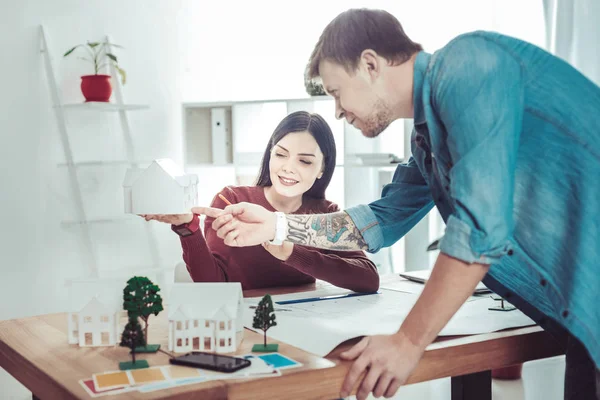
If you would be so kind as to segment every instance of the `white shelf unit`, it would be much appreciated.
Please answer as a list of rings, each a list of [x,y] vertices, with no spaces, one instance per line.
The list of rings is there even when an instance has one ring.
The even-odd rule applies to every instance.
[[[256,178],[262,157],[268,141],[278,123],[289,113],[302,110],[321,114],[330,126],[336,141],[337,152],[336,169],[327,192],[327,198],[336,203],[343,209],[359,204],[366,204],[380,197],[382,187],[391,180],[397,163],[360,164],[355,154],[370,153],[393,153],[400,158],[404,157],[405,133],[403,121],[397,121],[388,128],[385,133],[374,139],[366,138],[344,120],[336,120],[334,99],[325,95],[303,98],[219,102],[196,102],[183,104],[183,127],[184,165],[187,173],[197,173],[202,183],[202,189],[199,195],[199,203],[209,203],[217,192],[225,185],[252,185]],[[404,270],[404,239],[391,248],[370,256],[378,266],[380,273]],[[226,137],[218,137],[212,129],[211,108],[225,109],[229,119],[228,124],[229,130]],[[212,140],[224,141],[229,162],[222,164],[213,163]]]
[[[63,200],[72,203],[75,218],[64,218],[61,222],[61,228],[70,231],[76,230],[85,247],[84,256],[84,264],[88,268],[87,277],[92,279],[105,278],[117,274],[123,278],[128,273],[145,274],[163,270],[157,242],[150,225],[146,223],[139,217],[119,213],[123,211],[122,180],[126,166],[139,166],[150,162],[140,163],[135,157],[128,112],[148,109],[149,105],[125,104],[121,84],[114,67],[110,66],[113,90],[114,102],[87,102],[66,104],[61,101],[61,94],[57,83],[53,61],[53,52],[49,44],[48,35],[43,26],[40,26],[41,50],[45,63],[47,79],[57,121],[61,144],[65,160],[61,163],[57,163],[57,168],[66,169],[68,174],[68,185],[70,190]],[[72,136],[77,134],[77,129],[70,133],[67,121],[67,112],[109,112],[118,114],[122,140],[126,155],[126,160],[91,160],[76,163],[72,146]],[[83,171],[90,168],[106,173],[107,168],[122,167],[112,172],[117,174],[118,187],[111,187],[106,190],[99,190],[96,196],[108,196],[100,200],[111,200],[112,212],[107,215],[95,215],[93,208],[86,199],[81,187],[87,183]],[[128,251],[127,246],[117,242],[113,237],[115,233],[123,230],[135,230],[139,233],[145,231],[147,243],[145,251],[148,255]],[[100,268],[100,265],[113,267],[114,263],[110,261],[112,251],[123,250],[119,257],[130,258],[123,267],[115,268]],[[104,241],[94,240],[91,229],[96,229],[103,232]],[[146,256],[148,263],[137,265]],[[102,257],[106,258],[110,259],[102,263]],[[107,43],[112,42],[107,35]]]
[[[107,102],[82,102],[84,103],[79,103],[63,104],[62,107],[66,109],[75,109],[92,111],[111,112],[125,111],[144,110],[150,107],[147,105],[123,104]]]

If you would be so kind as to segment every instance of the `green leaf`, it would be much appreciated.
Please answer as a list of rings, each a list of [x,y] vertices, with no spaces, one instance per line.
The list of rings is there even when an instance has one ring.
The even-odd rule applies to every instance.
[[[115,66],[117,70],[121,77],[122,83],[124,85],[125,85],[127,80],[127,76],[125,70],[124,70],[117,66]]]
[[[117,60],[117,57],[111,53],[106,53],[107,58],[108,57],[115,62],[119,62]]]
[[[101,44],[98,42],[89,42],[87,43],[89,47],[94,48],[99,45]]]
[[[75,46],[66,52],[63,56],[64,57],[66,57],[71,54],[74,50],[80,46],[81,45],[76,45],[78,46]]]

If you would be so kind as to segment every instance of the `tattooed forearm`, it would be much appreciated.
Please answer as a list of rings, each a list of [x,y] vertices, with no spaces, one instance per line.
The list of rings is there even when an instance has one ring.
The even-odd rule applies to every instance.
[[[349,215],[344,212],[336,212],[338,213],[310,215],[287,215],[288,231],[286,240],[297,244],[306,245],[319,248],[337,250],[366,250],[368,247],[359,230],[357,229]]]

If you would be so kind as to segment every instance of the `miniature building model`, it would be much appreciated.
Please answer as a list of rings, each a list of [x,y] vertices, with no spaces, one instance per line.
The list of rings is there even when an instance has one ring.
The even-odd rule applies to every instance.
[[[240,282],[228,282],[226,283],[176,283],[172,286],[168,304],[169,336],[168,350],[175,352],[201,351],[223,353],[234,352],[242,338],[243,332],[242,316],[243,312],[243,300]]]
[[[191,208],[197,205],[198,194],[197,190],[198,176],[185,174],[181,168],[170,159],[156,159],[146,169],[136,168],[128,169],[123,183],[125,212],[136,214],[176,214],[189,213]]]
[[[114,346],[120,338],[120,319],[122,312],[122,282],[114,280],[97,280],[93,281],[80,281],[70,283],[70,301],[71,305],[68,315],[68,340],[70,344],[78,344],[83,347],[98,346]]]

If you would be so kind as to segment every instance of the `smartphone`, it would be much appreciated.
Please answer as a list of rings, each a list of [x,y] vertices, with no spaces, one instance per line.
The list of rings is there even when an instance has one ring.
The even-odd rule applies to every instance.
[[[234,372],[251,365],[250,361],[246,359],[236,357],[203,352],[191,352],[178,357],[170,358],[170,363],[173,364],[193,367],[212,370],[227,373]]]

